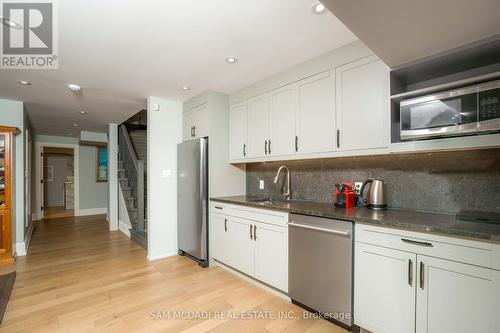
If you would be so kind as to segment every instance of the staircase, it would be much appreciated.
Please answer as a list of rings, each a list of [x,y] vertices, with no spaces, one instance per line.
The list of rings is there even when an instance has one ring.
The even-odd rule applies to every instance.
[[[147,130],[141,129],[127,128],[127,125],[121,124],[119,130],[119,159],[118,166],[119,180],[127,208],[131,223],[130,238],[144,248],[147,249],[147,190],[146,186],[147,182],[146,162],[147,156]]]

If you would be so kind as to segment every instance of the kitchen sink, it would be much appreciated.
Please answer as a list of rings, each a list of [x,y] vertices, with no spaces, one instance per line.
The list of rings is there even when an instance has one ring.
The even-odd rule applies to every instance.
[[[258,198],[249,200],[251,202],[256,203],[260,205],[274,205],[285,206],[289,206],[290,202],[286,200],[275,198]]]
[[[275,200],[271,198],[259,198],[255,199],[249,200],[250,202],[266,204],[272,204]]]

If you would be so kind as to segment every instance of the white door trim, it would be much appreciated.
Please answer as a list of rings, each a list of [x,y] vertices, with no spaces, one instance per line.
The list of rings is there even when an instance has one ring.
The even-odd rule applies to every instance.
[[[40,181],[43,175],[43,158],[41,155],[44,147],[67,148],[72,148],[74,153],[74,215],[77,216],[79,215],[79,145],[77,144],[49,143],[51,142],[35,142],[36,166],[35,165],[36,197],[36,205],[37,203],[36,212],[37,220],[43,219],[43,211],[40,209],[43,204],[43,187]]]

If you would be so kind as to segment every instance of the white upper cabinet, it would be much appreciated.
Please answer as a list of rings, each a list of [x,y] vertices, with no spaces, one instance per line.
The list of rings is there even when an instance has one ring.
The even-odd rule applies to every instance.
[[[387,147],[390,141],[390,102],[389,69],[383,62],[373,55],[337,68],[336,69],[336,94],[337,138],[340,138],[338,146],[342,150],[350,150],[380,148]]]
[[[209,117],[208,106],[206,103],[196,108],[195,109],[195,117],[196,121],[194,130],[196,139],[197,138],[205,137],[209,136]]]
[[[320,153],[333,151],[335,148],[334,134],[335,130],[334,89],[334,80],[329,71],[327,71],[300,81],[297,84],[297,154],[303,154]]]
[[[208,107],[206,103],[205,103],[183,113],[183,141],[204,137],[208,136],[209,126],[209,116]]]
[[[343,62],[332,61],[330,69],[324,67],[322,72],[303,74],[301,78],[292,73],[287,80],[254,85],[245,92],[236,93],[236,97],[254,96],[234,105],[231,109],[246,106],[246,118],[234,116],[230,123],[230,160],[234,162],[279,160],[307,158],[365,155],[376,148],[378,153],[390,146],[390,91],[389,68],[375,56],[364,54],[346,56]]]
[[[195,114],[193,110],[191,110],[183,113],[183,141],[185,141],[190,140],[194,138],[194,126],[195,120],[194,118]]]
[[[287,86],[274,90],[269,93],[270,116],[270,137],[268,145],[268,153],[272,156],[278,156],[291,155],[295,154],[296,117],[296,85],[287,85]]]
[[[229,144],[230,148],[230,160],[237,160],[242,159],[246,157],[248,151],[247,142],[247,101],[244,101],[230,106],[229,117],[229,136],[230,140]]]
[[[252,158],[261,157],[265,157],[269,155],[269,94],[265,93],[248,100],[248,153],[247,157]]]

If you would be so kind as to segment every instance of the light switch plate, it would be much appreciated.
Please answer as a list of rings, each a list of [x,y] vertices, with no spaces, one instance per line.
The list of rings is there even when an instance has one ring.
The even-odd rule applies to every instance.
[[[355,182],[354,184],[355,194],[359,195],[360,193],[360,192],[363,182]]]
[[[263,190],[264,188],[264,180],[259,180],[259,189]]]

